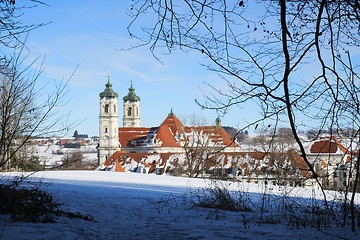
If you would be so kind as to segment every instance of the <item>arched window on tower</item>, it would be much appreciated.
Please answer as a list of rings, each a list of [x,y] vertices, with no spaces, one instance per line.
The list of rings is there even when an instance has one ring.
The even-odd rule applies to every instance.
[[[131,116],[132,110],[130,106],[128,109],[128,116]]]
[[[109,105],[107,103],[104,107],[105,114],[106,113],[110,112],[109,111]]]
[[[116,113],[116,105],[114,103],[114,113]]]
[[[139,110],[140,109],[136,108],[136,116],[139,116]]]

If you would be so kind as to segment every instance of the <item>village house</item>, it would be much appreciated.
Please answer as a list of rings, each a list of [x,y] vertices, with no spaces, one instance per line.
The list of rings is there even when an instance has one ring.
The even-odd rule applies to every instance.
[[[346,186],[352,187],[352,183],[351,178],[354,177],[351,173],[354,169],[355,158],[358,158],[358,151],[355,150],[359,148],[356,142],[348,141],[348,138],[337,139],[340,137],[321,136],[320,138],[310,142],[307,147],[307,155],[309,160],[321,177],[321,181],[324,187],[328,189],[341,190],[345,190]]]

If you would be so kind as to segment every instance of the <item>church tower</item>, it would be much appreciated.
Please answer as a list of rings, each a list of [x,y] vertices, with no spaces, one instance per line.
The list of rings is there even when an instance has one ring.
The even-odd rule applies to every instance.
[[[107,158],[111,156],[116,151],[120,150],[120,145],[118,135],[119,120],[118,109],[118,94],[112,90],[112,85],[110,82],[110,76],[108,76],[108,81],[105,86],[106,86],[105,90],[99,94],[100,100],[99,131],[100,141],[98,149],[98,160],[100,165],[105,162]]]
[[[131,85],[129,89],[128,95],[126,95],[123,99],[124,103],[123,122],[123,127],[140,127],[140,97],[135,94],[135,89],[132,85],[132,81],[131,80]]]

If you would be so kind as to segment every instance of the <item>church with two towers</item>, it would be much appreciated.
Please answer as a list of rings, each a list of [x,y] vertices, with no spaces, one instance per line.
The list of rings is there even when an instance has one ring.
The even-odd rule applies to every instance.
[[[119,114],[121,114],[118,104],[118,94],[112,88],[109,75],[104,91],[99,94],[100,100],[99,129],[100,140],[98,150],[98,161],[100,166],[115,153],[127,156],[131,153],[141,154],[166,153],[183,153],[185,144],[189,144],[189,139],[194,138],[194,131],[201,135],[197,142],[205,141],[207,139],[209,147],[221,149],[232,152],[239,151],[239,146],[222,127],[220,118],[217,118],[215,126],[188,127],[183,125],[173,112],[172,109],[161,125],[157,127],[141,127],[140,106],[140,97],[136,95],[132,80],[127,94],[122,98],[123,102],[122,114],[123,126],[119,128]]]
[[[190,162],[200,163],[197,173],[212,175],[220,174],[225,177],[229,174],[243,180],[249,181],[251,176],[255,182],[269,180],[256,175],[250,176],[252,172],[251,167],[264,166],[268,165],[268,153],[263,153],[256,151],[242,151],[236,140],[231,138],[221,125],[220,117],[216,118],[215,125],[211,126],[184,126],[171,110],[163,122],[158,127],[142,127],[140,113],[140,97],[136,95],[132,81],[127,94],[122,99],[122,111],[118,105],[118,94],[112,89],[109,76],[104,90],[99,94],[100,100],[99,129],[100,140],[98,148],[98,159],[99,165],[98,170],[107,171],[148,173],[181,175],[186,171],[190,174],[189,169],[194,167]],[[310,176],[304,161],[295,151],[286,157],[294,170],[300,169],[301,174],[306,177]],[[119,127],[119,114],[123,115],[123,125]],[[297,176],[293,180],[298,181]],[[254,166],[248,163],[254,163]]]

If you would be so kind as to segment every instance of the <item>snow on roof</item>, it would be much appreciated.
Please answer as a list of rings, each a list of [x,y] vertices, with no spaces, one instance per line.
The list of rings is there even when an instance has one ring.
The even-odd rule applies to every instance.
[[[104,164],[105,166],[109,165],[113,166],[117,162],[126,171],[131,171],[133,172],[138,171],[139,167],[150,167],[149,173],[153,173],[158,168],[162,169],[162,173],[167,173],[170,169],[174,169],[176,166],[185,164],[186,158],[186,153],[125,153],[117,150]],[[219,154],[212,154],[206,162],[206,167],[211,170],[216,168],[229,169],[240,166],[245,169],[248,169],[252,167],[258,168],[263,171],[274,166],[273,160],[271,160],[275,154],[277,156],[285,153],[246,152],[226,152]],[[286,154],[287,164],[291,168],[300,170],[304,177],[308,178],[312,177],[312,173],[302,157],[301,158],[294,150],[290,154]],[[114,172],[114,166],[112,170]],[[122,171],[119,167],[120,171]]]
[[[156,135],[156,139],[159,141],[161,141],[161,146],[164,147],[181,147],[179,143],[176,141],[174,136],[171,132],[170,127],[168,126],[161,125],[158,129]]]
[[[150,138],[147,136],[152,136],[157,129],[158,128],[151,127],[153,128],[137,127],[127,127],[125,128],[120,128],[118,129],[118,133],[119,141],[122,147],[133,147],[146,145],[150,142]]]
[[[162,124],[160,125],[163,126],[168,126],[173,134],[174,135],[178,134],[183,132],[183,125],[179,119],[173,114],[169,114]]]
[[[179,119],[173,114],[169,114],[162,124],[158,127],[153,127],[149,128],[143,127],[127,127],[119,128],[119,141],[122,147],[144,147],[149,146],[172,147],[181,147],[183,143],[179,134],[184,133],[189,136],[195,132],[203,138],[209,138],[209,147],[220,146],[231,146],[236,147],[240,146],[236,144],[230,136],[222,127],[218,128],[214,126],[185,127],[184,126]]]
[[[310,149],[310,153],[330,153],[336,154],[334,153],[341,154],[346,154],[350,153],[348,149],[343,146],[335,137],[327,137],[324,139],[313,142]]]

